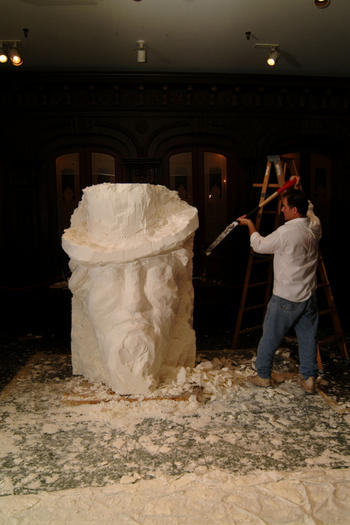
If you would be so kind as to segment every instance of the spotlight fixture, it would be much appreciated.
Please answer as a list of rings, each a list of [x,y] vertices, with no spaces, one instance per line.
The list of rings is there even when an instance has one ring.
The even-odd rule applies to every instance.
[[[15,66],[19,66],[23,64],[23,60],[18,50],[16,45],[14,45],[9,51],[9,56],[11,63]]]
[[[146,63],[147,59],[147,55],[146,50],[144,46],[144,40],[138,40],[137,43],[137,62],[140,63]]]
[[[0,46],[0,63],[6,63],[8,61],[8,57],[5,50],[3,45],[1,41]]]
[[[325,8],[329,6],[330,4],[330,0],[314,0],[314,5],[319,8]]]
[[[270,67],[274,67],[279,57],[279,54],[276,48],[272,47],[269,55],[267,59],[267,63]]]
[[[278,50],[279,48],[279,44],[277,43],[256,43],[254,47],[257,48],[269,49],[269,54],[266,60],[267,64],[271,67],[275,66],[280,55]]]
[[[23,59],[21,55],[19,47],[20,47],[20,40],[3,40],[0,46],[0,64],[6,64],[9,60],[11,64],[15,66],[19,66],[23,64]]]

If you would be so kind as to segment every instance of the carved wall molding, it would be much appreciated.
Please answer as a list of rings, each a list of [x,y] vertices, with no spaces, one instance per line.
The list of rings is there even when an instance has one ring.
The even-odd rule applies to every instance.
[[[175,75],[166,76],[153,74],[142,75],[110,74],[50,74],[21,72],[18,74],[6,73],[2,75],[0,104],[2,110],[31,109],[46,111],[50,110],[71,111],[88,111],[94,108],[99,112],[112,111],[118,112],[147,111],[167,112],[173,110],[185,110],[233,113],[251,111],[264,113],[274,111],[281,113],[297,113],[306,112],[320,114],[336,113],[341,114],[348,113],[350,105],[350,79],[307,77],[286,77],[218,75],[214,76],[192,75],[193,76]]]

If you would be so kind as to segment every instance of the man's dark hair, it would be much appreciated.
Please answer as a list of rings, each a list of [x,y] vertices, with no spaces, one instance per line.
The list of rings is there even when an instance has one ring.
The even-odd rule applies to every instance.
[[[286,197],[287,202],[289,207],[296,207],[301,216],[306,216],[308,209],[308,200],[305,194],[300,190],[293,188],[283,193],[283,197]]]

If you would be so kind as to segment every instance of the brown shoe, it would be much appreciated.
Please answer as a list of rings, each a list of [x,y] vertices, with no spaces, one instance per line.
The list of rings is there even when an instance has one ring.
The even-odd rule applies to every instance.
[[[306,379],[305,380],[302,376],[301,378],[301,385],[307,394],[315,394],[316,390],[315,389],[315,378],[313,377],[309,377]]]
[[[269,387],[273,384],[272,383],[270,378],[263,378],[257,375],[253,376],[250,376],[248,377],[248,381],[256,386],[263,387]]]

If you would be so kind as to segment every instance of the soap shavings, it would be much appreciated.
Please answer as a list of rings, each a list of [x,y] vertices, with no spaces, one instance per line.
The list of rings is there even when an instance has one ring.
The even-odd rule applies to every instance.
[[[217,400],[223,400],[231,398],[236,390],[246,382],[246,378],[253,373],[246,365],[236,367],[230,359],[224,358],[215,358],[211,361],[207,360],[203,361],[193,368],[189,367],[180,367],[173,380],[167,380],[151,393],[146,395],[120,395],[104,385],[91,383],[82,378],[76,385],[76,378],[68,387],[63,396],[63,403],[73,406],[87,404],[107,403],[111,401],[125,401],[129,402],[144,401],[166,400],[207,402]]]
[[[349,466],[350,457],[346,439],[347,434],[346,417],[330,410],[320,396],[305,396],[296,382],[288,381],[275,388],[261,389],[249,384],[245,379],[253,373],[247,363],[238,366],[230,360],[216,359],[201,362],[193,369],[179,369],[169,385],[162,385],[163,392],[186,392],[189,388],[202,387],[203,400],[192,394],[187,400],[161,399],[154,398],[145,403],[141,396],[132,403],[123,396],[119,396],[101,384],[90,384],[79,376],[71,378],[68,366],[68,356],[37,356],[4,394],[3,411],[7,442],[2,461],[1,494],[22,493],[32,494],[47,490],[109,483],[119,480],[122,486],[136,486],[140,481],[167,474],[174,479],[187,473],[205,473],[219,468],[232,472],[248,473],[257,468],[268,470],[276,468],[291,470],[305,466],[344,468]],[[74,406],[61,402],[63,390],[77,400],[100,399],[98,403],[86,403]],[[152,394],[160,394],[160,388]],[[232,385],[225,391],[225,385]]]

